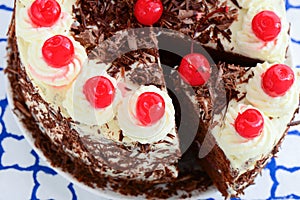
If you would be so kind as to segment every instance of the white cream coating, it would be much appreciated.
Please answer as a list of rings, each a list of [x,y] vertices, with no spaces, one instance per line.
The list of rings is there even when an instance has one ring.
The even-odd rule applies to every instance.
[[[116,113],[117,108],[116,108],[119,103],[121,99],[121,93],[117,87],[117,81],[106,73],[106,69],[111,65],[106,65],[102,63],[98,64],[92,61],[90,61],[85,64],[84,65],[82,73],[78,77],[67,92],[66,97],[63,103],[64,108],[66,109],[68,113],[75,121],[89,125],[93,125],[100,126],[112,120]],[[91,104],[86,98],[85,94],[83,92],[83,87],[87,80],[96,76],[103,76],[109,79],[112,83],[116,89],[115,97],[112,104],[105,108],[98,109],[94,108]]]
[[[71,37],[68,37],[72,42],[74,46],[74,50],[75,54],[73,59],[70,64],[59,68],[55,68],[48,65],[45,61],[42,54],[42,47],[45,41],[39,41],[33,42],[28,46],[28,50],[27,55],[28,63],[27,67],[28,71],[33,78],[45,83],[46,84],[52,86],[58,86],[56,87],[68,85],[77,77],[81,70],[83,62],[87,59],[87,56],[84,48],[77,42]]]
[[[295,105],[299,102],[299,94],[296,92],[300,90],[299,78],[294,71],[295,80],[291,88],[282,96],[276,97],[272,97],[265,93],[262,87],[262,74],[266,72],[267,69],[274,65],[266,62],[262,64],[258,64],[252,71],[254,72],[254,77],[250,80],[246,86],[246,98],[251,104],[259,109],[262,109],[267,116],[275,118],[279,117],[288,113],[295,109]]]
[[[131,94],[129,94],[120,105],[118,109],[118,113],[117,115],[118,121],[120,128],[123,132],[124,135],[128,137],[141,143],[151,143],[156,142],[160,140],[165,137],[168,133],[172,133],[175,126],[175,111],[172,102],[171,98],[167,94],[167,92],[163,91],[158,88],[154,86],[142,86]],[[146,126],[142,126],[139,122],[136,117],[136,106],[137,100],[140,95],[146,92],[155,92],[162,96],[165,102],[165,113],[163,117],[159,121],[152,125]]]
[[[18,12],[16,12],[16,36],[19,37],[28,42],[45,39],[57,34],[64,34],[68,33],[71,26],[73,22],[73,16],[69,13],[72,13],[72,4],[76,1],[70,0],[57,0],[61,7],[61,14],[58,20],[53,26],[49,27],[38,27],[33,24],[28,14],[28,10],[29,10],[33,0],[18,0]]]

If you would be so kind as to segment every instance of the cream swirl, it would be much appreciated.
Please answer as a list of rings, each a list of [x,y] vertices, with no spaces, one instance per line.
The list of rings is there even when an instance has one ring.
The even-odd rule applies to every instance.
[[[218,131],[212,131],[213,134],[218,144],[225,154],[230,161],[231,165],[234,169],[237,169],[241,172],[248,167],[255,165],[256,161],[268,154],[272,149],[277,139],[277,135],[282,133],[277,130],[272,128],[270,120],[260,111],[264,118],[264,126],[261,134],[253,139],[248,139],[244,138],[237,133],[234,126],[235,120],[239,113],[243,113],[246,109],[254,109],[259,110],[249,105],[241,104],[232,99],[229,105],[224,122],[220,130],[216,129]]]
[[[163,139],[167,134],[172,132],[175,127],[175,111],[172,102],[171,98],[168,96],[167,92],[163,91],[158,88],[154,86],[150,85],[151,86],[142,86],[135,91],[128,95],[123,101],[118,108],[118,112],[117,115],[118,121],[120,128],[123,132],[124,136],[128,137],[135,141],[145,144],[146,143],[151,143],[156,142]],[[165,113],[163,117],[159,121],[152,125],[148,126],[142,126],[136,118],[136,106],[137,100],[140,95],[145,92],[153,92],[157,93],[162,96],[165,102]]]
[[[100,126],[110,121],[114,118],[116,112],[116,108],[118,104],[121,99],[121,92],[117,88],[117,81],[106,73],[106,70],[109,65],[101,64],[97,64],[92,61],[87,62],[89,63],[84,64],[83,71],[74,82],[68,91],[67,91],[65,100],[63,102],[63,106],[66,110],[73,120],[84,124],[91,125]],[[96,76],[103,76],[109,79],[116,88],[116,94],[112,104],[104,108],[98,109],[93,107],[90,103],[86,98],[85,94],[83,92],[84,85],[87,80]]]
[[[72,10],[72,5],[77,1],[56,1],[60,4],[62,12],[58,20],[53,26],[49,27],[36,27],[32,22],[28,14],[28,11],[33,1],[31,0],[23,0],[21,1],[16,1],[18,2],[17,7],[18,12],[16,12],[16,36],[28,42],[30,42],[38,40],[43,40],[57,34],[66,34],[68,33],[73,22],[74,21],[72,15],[71,16]]]
[[[235,50],[246,56],[263,60],[266,60],[270,62],[284,62],[287,48],[289,41],[289,33],[288,35],[289,26],[285,15],[286,11],[284,9],[284,1],[280,0],[275,0],[271,3],[268,1],[260,1],[255,1],[241,1],[242,7],[247,9],[244,16],[239,20],[243,21],[241,29],[236,33],[236,38],[235,38],[237,45]],[[266,10],[273,11],[280,18],[281,22],[281,30],[277,38],[269,42],[265,42],[256,37],[252,29],[252,20],[257,13],[261,12]]]
[[[60,68],[55,68],[48,65],[43,58],[42,52],[42,48],[44,41],[39,41],[33,42],[28,46],[28,50],[27,54],[28,64],[27,68],[30,74],[33,78],[38,80],[48,85],[60,87],[58,86],[64,86],[69,84],[77,77],[80,72],[82,68],[82,64],[87,58],[87,56],[84,47],[82,46],[71,37],[68,37],[72,42],[74,46],[75,54],[72,62],[69,64]]]
[[[266,62],[264,64],[258,64],[255,68],[251,68],[254,73],[254,78],[250,79],[246,87],[246,99],[254,106],[263,111],[265,115],[275,118],[284,115],[292,110],[295,110],[298,104],[299,100],[299,89],[300,84],[299,82],[299,78],[295,72],[295,79],[294,83],[291,88],[287,91],[285,95],[277,97],[272,97],[265,93],[262,88],[262,74],[266,72],[267,69],[274,65]]]

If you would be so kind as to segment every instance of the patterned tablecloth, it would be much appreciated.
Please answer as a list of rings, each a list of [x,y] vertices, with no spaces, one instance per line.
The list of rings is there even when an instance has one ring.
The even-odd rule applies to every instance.
[[[47,199],[65,200],[86,199],[90,200],[103,198],[84,190],[70,182],[57,173],[44,161],[32,149],[24,138],[21,131],[17,128],[7,101],[4,84],[4,74],[3,70],[6,63],[6,51],[5,51],[7,39],[6,34],[12,12],[13,0],[0,0],[0,200]],[[276,159],[272,159],[262,173],[256,180],[256,184],[248,188],[245,192],[243,199],[283,199],[287,198],[296,199],[300,199],[300,126],[291,128]],[[300,68],[300,0],[288,0],[286,3],[286,8],[288,12],[288,17],[292,25],[291,32],[292,42],[291,46],[294,64]],[[218,192],[211,196],[207,195],[207,199],[222,199]]]

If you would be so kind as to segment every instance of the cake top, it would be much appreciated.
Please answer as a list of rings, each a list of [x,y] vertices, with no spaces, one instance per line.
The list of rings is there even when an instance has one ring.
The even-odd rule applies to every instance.
[[[199,125],[206,132],[211,132],[218,147],[222,149],[236,177],[248,170],[255,168],[257,161],[268,155],[281,138],[298,105],[299,99],[299,72],[284,64],[289,39],[288,35],[289,27],[285,15],[283,1],[275,0],[271,4],[266,1],[223,0],[209,1],[173,1],[169,0],[105,1],[22,0],[16,2],[16,36],[22,67],[27,76],[20,81],[24,84],[30,81],[31,87],[24,93],[27,105],[32,111],[46,133],[55,144],[59,145],[67,138],[72,139],[65,150],[68,155],[81,159],[87,165],[106,176],[117,178],[124,177],[129,180],[150,181],[158,183],[175,181],[196,168],[179,162],[186,159],[183,154],[201,157],[201,148],[197,147],[198,132]],[[226,55],[234,59],[249,59],[253,63],[261,62],[253,68],[220,62],[216,64],[204,50],[220,53],[213,56]],[[66,134],[57,124],[52,127],[45,122],[45,114],[50,112],[57,113],[68,123]],[[182,126],[190,138],[185,149],[179,139]],[[165,43],[176,44],[169,52],[164,51]],[[171,63],[172,70],[169,74],[162,64]],[[189,37],[183,46],[179,41],[184,40],[184,35]],[[32,97],[33,92],[41,96],[38,100]],[[175,98],[179,92],[184,103]],[[282,105],[282,110],[274,108],[274,105]],[[170,91],[169,80],[175,88]],[[205,49],[197,49],[200,43]],[[49,117],[49,121],[60,121]],[[178,51],[180,55],[172,56]],[[184,119],[190,122],[185,124]],[[189,108],[187,113],[185,107]]]

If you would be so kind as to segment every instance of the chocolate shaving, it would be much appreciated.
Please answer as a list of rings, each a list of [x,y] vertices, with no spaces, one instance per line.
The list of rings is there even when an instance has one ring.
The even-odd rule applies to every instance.
[[[238,17],[236,8],[223,9],[224,11],[217,11],[221,8],[227,8],[226,1],[222,4],[217,0],[206,0],[198,2],[194,1],[164,0],[163,3],[165,9],[161,19],[153,27],[160,27],[182,32],[199,41],[203,44],[207,44],[209,41],[214,42],[222,49],[222,44],[217,39],[218,35],[223,35],[228,40],[230,40],[231,33],[228,28]],[[114,4],[111,0],[95,1],[85,1],[81,0],[77,2],[79,6],[74,8],[74,12],[76,15],[77,23],[74,23],[71,30],[74,32],[75,37],[81,44],[87,48],[88,53],[103,41],[113,36],[117,31],[132,28],[139,28],[144,27],[140,24],[139,24],[133,14],[134,6],[134,1],[122,1]],[[213,38],[210,40],[202,38],[209,38],[212,32],[215,32]],[[214,28],[218,26],[218,30]]]
[[[296,121],[294,121],[289,123],[288,126],[296,126],[300,125],[300,120]]]
[[[234,5],[236,5],[239,9],[243,9],[242,8],[238,3],[237,0],[231,0]]]
[[[195,14],[195,11],[191,10],[186,11],[188,10],[179,10],[178,18],[181,20],[185,20],[183,19],[189,18],[195,16],[196,12]]]

